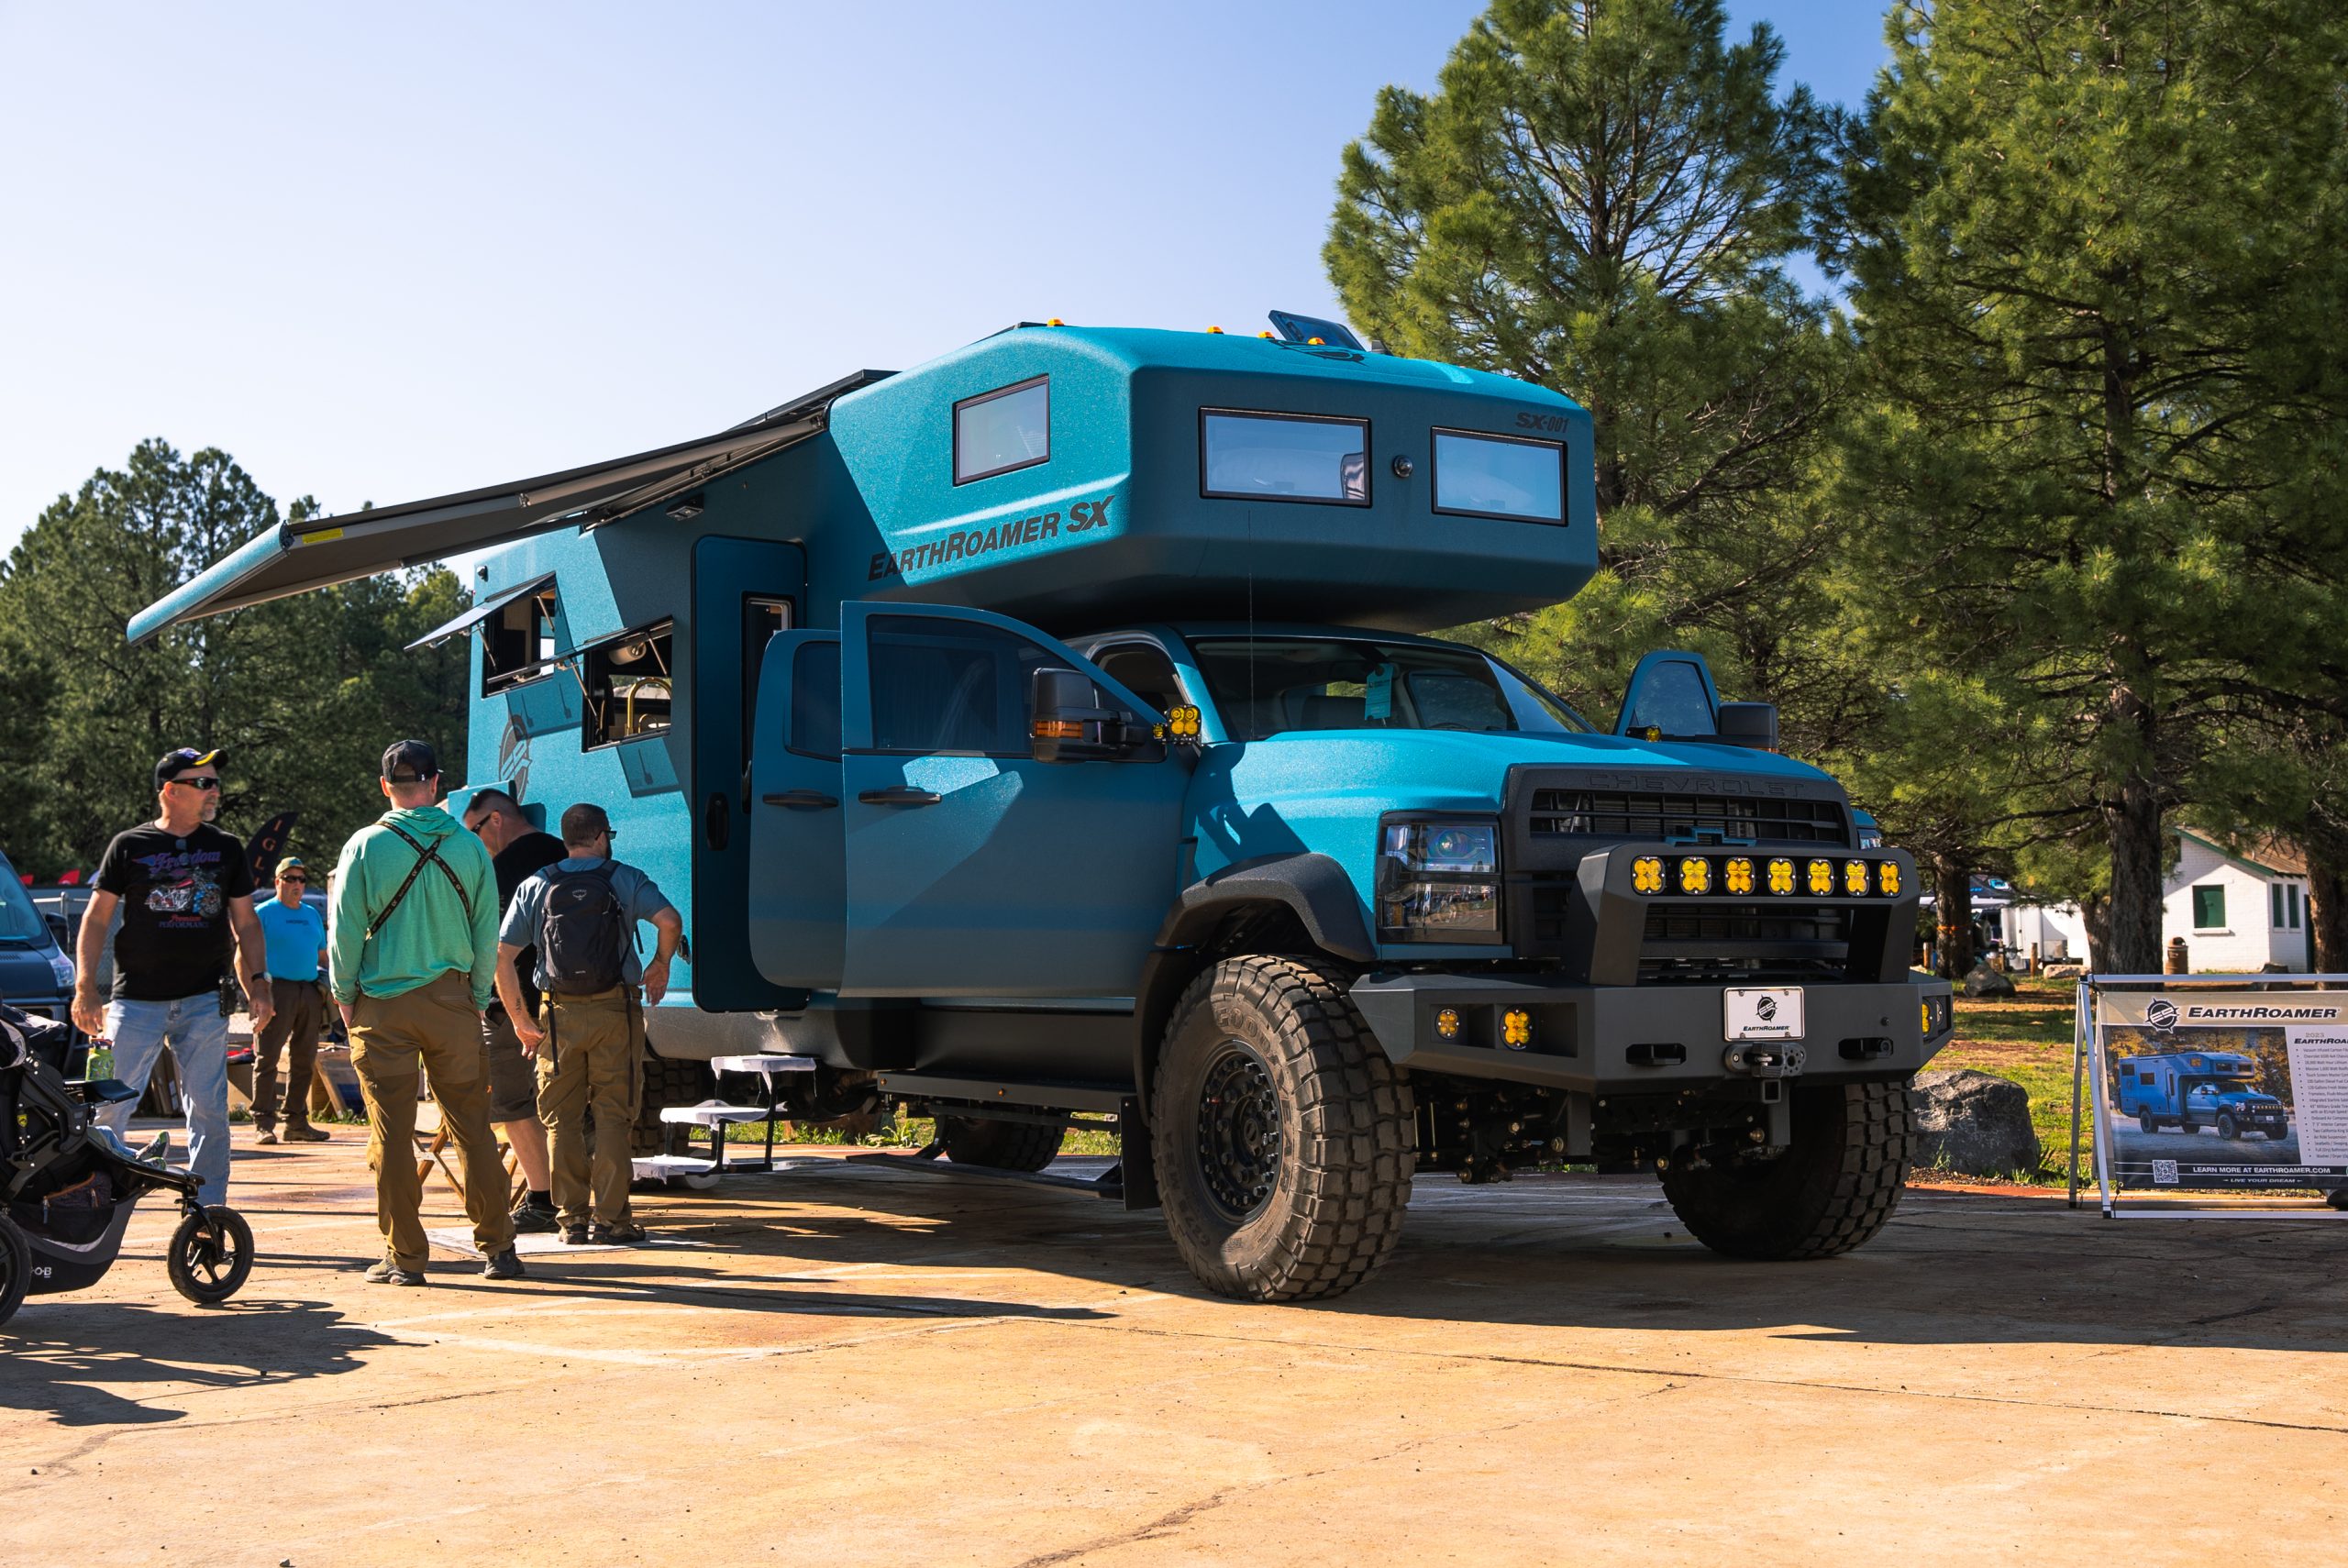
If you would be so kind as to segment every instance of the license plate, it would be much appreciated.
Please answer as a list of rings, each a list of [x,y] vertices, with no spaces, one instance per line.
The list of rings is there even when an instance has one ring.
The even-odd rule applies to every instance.
[[[1727,1041],[1759,1040],[1800,1040],[1804,1038],[1804,991],[1797,988],[1731,988],[1723,992],[1724,1017],[1723,1034]]]

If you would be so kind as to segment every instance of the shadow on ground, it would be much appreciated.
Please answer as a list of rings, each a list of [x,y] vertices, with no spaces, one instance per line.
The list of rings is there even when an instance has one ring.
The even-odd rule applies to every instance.
[[[64,1426],[152,1424],[180,1419],[186,1412],[163,1403],[172,1392],[237,1388],[342,1375],[361,1367],[360,1352],[400,1344],[387,1334],[347,1321],[339,1311],[317,1301],[249,1298],[208,1311],[83,1300],[66,1294],[31,1299],[0,1332],[0,1409],[41,1414]],[[116,1392],[123,1386],[152,1388],[152,1397]]]

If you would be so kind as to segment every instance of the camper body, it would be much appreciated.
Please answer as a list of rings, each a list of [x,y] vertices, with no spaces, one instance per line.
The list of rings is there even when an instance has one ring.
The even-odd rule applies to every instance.
[[[649,1023],[648,1111],[710,1093],[707,1059],[762,1052],[803,1058],[789,1109],[816,1118],[890,1104],[938,1116],[949,1155],[983,1165],[1040,1165],[1071,1121],[1119,1129],[1123,1201],[1163,1204],[1187,1262],[1217,1289],[1273,1300],[1346,1289],[1386,1255],[1414,1170],[1493,1180],[1537,1160],[1655,1167],[1695,1235],[1744,1256],[1839,1253],[1881,1225],[1905,1171],[1907,1081],[1947,1036],[1948,988],[1907,968],[1917,898],[1912,860],[1866,840],[1833,779],[1773,750],[1774,713],[1722,700],[1698,657],[1661,652],[1643,662],[1609,734],[1490,655],[1424,634],[1566,600],[1597,566],[1589,415],[1567,398],[1505,378],[1367,352],[1333,327],[1259,337],[1047,326],[1015,327],[903,375],[863,373],[721,436],[593,469],[338,520],[374,537],[267,536],[152,611],[139,629],[380,566],[506,541],[472,570],[472,669],[470,785],[503,787],[548,817],[583,799],[610,812],[619,855],[648,870],[687,914],[689,957]]]
[[[2255,1088],[2260,1071],[2256,1059],[2243,1054],[2222,1052],[2180,1052],[2120,1058],[2114,1065],[2120,1115],[2137,1119],[2140,1130],[2147,1134],[2172,1128],[2187,1132],[2212,1128],[2227,1141],[2253,1132],[2277,1142],[2288,1132],[2288,1112],[2280,1099]]]

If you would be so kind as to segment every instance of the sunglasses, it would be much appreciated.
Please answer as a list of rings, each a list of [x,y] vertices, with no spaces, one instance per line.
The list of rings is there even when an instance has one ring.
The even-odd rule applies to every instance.
[[[280,875],[276,879],[281,882],[298,883],[306,883],[308,879],[305,875],[299,873],[294,873],[288,875]]]
[[[169,784],[181,785],[200,790],[216,791],[221,787],[221,780],[216,776],[208,777],[188,778],[180,777],[165,780]]]

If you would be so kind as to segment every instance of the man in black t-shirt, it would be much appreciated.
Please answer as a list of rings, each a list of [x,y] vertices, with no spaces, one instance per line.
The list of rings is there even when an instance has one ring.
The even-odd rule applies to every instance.
[[[516,1231],[552,1232],[557,1227],[550,1190],[547,1133],[537,1110],[537,1076],[534,1059],[524,1051],[501,1002],[493,1004],[485,1019],[484,1043],[488,1057],[491,1120],[502,1125],[526,1182],[526,1196],[512,1213]],[[471,794],[463,811],[463,824],[480,838],[492,854],[501,919],[521,883],[538,870],[563,859],[567,852],[559,837],[534,828],[515,799],[501,790],[484,789]],[[525,999],[534,1010],[538,999],[533,993]]]
[[[87,1035],[112,1043],[115,1077],[141,1092],[164,1045],[172,1049],[185,1107],[191,1171],[204,1181],[199,1198],[207,1205],[225,1202],[229,1160],[226,1066],[227,1021],[219,999],[220,979],[231,958],[257,1033],[272,1017],[263,933],[251,907],[252,877],[242,843],[210,823],[219,808],[219,752],[181,748],[160,758],[153,774],[160,807],[158,820],[116,835],[102,858],[79,933],[73,1021]],[[94,980],[102,958],[107,928],[118,904],[123,922],[114,939],[113,999],[101,1009]],[[127,1130],[135,1099],[103,1107],[97,1119],[118,1133]]]

